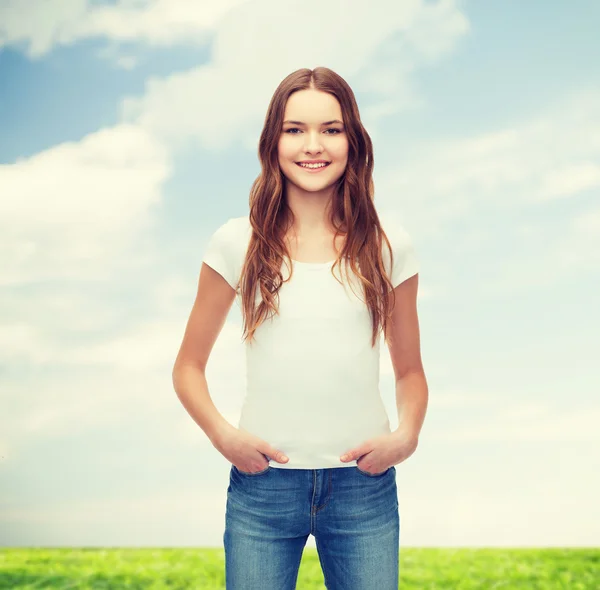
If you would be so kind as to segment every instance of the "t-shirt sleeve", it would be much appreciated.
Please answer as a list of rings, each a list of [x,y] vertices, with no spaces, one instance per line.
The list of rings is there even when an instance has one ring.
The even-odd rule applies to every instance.
[[[237,284],[235,250],[232,221],[230,218],[229,220],[216,229],[210,237],[203,256],[203,261],[217,272],[236,290]]]
[[[419,272],[419,264],[412,239],[410,235],[405,228],[400,225],[396,224],[388,238],[392,247],[393,257],[393,266],[390,278],[392,284],[394,288],[406,280]],[[387,251],[387,245],[383,248]]]

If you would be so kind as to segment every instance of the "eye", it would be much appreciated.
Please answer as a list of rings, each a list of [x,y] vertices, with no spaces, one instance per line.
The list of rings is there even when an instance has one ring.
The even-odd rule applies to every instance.
[[[325,131],[332,131],[335,133],[329,133],[332,134],[338,134],[342,132],[338,129],[334,128],[329,128]],[[302,131],[298,128],[290,128],[286,130],[285,133],[289,133],[293,131]],[[294,134],[296,133],[291,133]]]

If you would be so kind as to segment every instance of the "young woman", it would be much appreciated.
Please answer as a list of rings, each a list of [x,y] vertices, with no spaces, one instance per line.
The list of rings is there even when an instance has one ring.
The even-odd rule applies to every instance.
[[[382,223],[374,205],[372,143],[361,122],[353,91],[337,73],[323,67],[294,71],[279,84],[269,105],[259,144],[261,171],[250,192],[250,215],[231,218],[212,234],[203,259],[196,299],[173,372],[175,389],[184,406],[231,465],[224,533],[226,588],[240,590],[285,590],[295,588],[303,549],[309,535],[314,535],[327,588],[341,590],[397,590],[399,578],[399,518],[395,466],[415,451],[426,408],[427,388],[421,360],[417,306],[418,264],[409,234],[397,223]],[[227,422],[211,402],[205,377],[207,360],[236,295],[243,313],[247,364],[246,395],[238,429]],[[380,334],[382,328],[395,370],[399,426],[392,432],[379,392]]]

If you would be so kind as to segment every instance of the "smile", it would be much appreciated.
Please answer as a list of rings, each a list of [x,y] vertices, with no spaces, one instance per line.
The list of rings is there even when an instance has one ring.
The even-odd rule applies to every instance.
[[[311,173],[315,173],[320,171],[327,167],[330,163],[322,164],[318,164],[307,166],[309,165],[303,165],[299,163],[296,163],[298,166]]]

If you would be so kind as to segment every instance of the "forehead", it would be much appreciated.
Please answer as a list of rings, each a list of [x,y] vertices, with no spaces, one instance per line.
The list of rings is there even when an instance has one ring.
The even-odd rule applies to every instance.
[[[343,120],[342,117],[341,107],[336,97],[329,93],[312,89],[307,89],[294,92],[288,99],[286,105],[284,115],[284,119],[292,119],[302,121],[308,124],[320,124],[324,121],[335,119]]]

